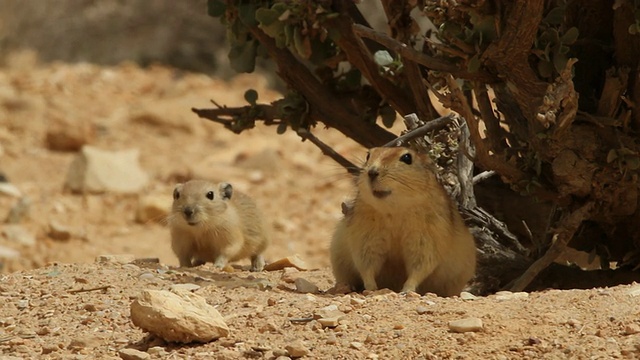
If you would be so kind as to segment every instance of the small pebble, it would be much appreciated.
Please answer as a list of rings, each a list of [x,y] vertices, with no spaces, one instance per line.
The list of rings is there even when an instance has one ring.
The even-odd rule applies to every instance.
[[[65,241],[71,239],[71,232],[69,228],[63,225],[56,221],[51,221],[49,224],[49,230],[48,235],[51,239],[61,241]]]
[[[2,232],[4,235],[10,242],[28,246],[32,246],[36,244],[36,239],[35,234],[30,233],[27,229],[20,225],[16,224],[7,224],[2,227]]]
[[[335,345],[337,343],[337,339],[335,335],[336,334],[331,333],[327,336],[326,343],[330,345]]]
[[[264,269],[266,271],[270,271],[281,270],[288,267],[293,267],[299,270],[307,270],[308,268],[306,262],[296,255],[281,259],[280,259],[266,265]]]
[[[427,307],[423,306],[418,306],[416,309],[417,313],[420,315],[427,313],[430,310]]]
[[[184,290],[193,292],[201,288],[201,286],[196,284],[190,283],[185,283],[181,284],[173,284],[170,286],[170,290],[174,291],[179,290]]]
[[[633,323],[626,326],[624,332],[625,335],[632,335],[640,333],[640,325]]]
[[[139,275],[139,279],[144,280],[154,280],[156,278],[154,274],[149,272],[145,272]]]
[[[155,347],[150,347],[147,351],[148,354],[151,355],[156,355],[160,357],[162,357],[166,356],[167,352],[163,347],[159,346],[153,346]]]
[[[289,356],[293,358],[297,358],[305,356],[309,354],[309,349],[301,342],[303,341],[295,341],[291,344],[286,346],[285,348]]]
[[[349,346],[357,350],[361,350],[364,346],[364,344],[360,342],[351,342]]]
[[[478,297],[468,292],[463,291],[462,293],[461,291],[460,298],[463,300],[476,300]]]
[[[351,305],[362,305],[367,301],[364,299],[358,298],[352,297],[350,300]]]
[[[627,294],[631,296],[639,296],[640,294],[640,284],[635,284],[637,285],[633,285],[628,291],[627,289]]]
[[[483,329],[483,324],[481,319],[472,317],[458,320],[450,321],[448,325],[450,330],[454,332],[460,333],[471,332],[479,331]]]
[[[131,262],[135,260],[135,255],[131,254],[117,254],[115,255],[100,255],[96,258],[96,262],[101,263],[113,263],[126,264]]]
[[[126,348],[125,349],[121,349],[118,353],[121,359],[126,360],[145,360],[150,359],[150,354],[134,349]]]
[[[523,292],[518,292],[514,293],[509,291],[500,291],[495,294],[497,302],[498,301],[503,301],[517,299],[521,299],[529,297],[529,293]]]
[[[30,212],[31,206],[31,200],[27,197],[22,197],[10,210],[6,218],[5,219],[5,223],[10,224],[15,224],[20,222],[28,216]]]
[[[60,349],[57,345],[51,344],[44,344],[42,347],[41,354],[46,355],[60,350]]]
[[[316,293],[320,290],[319,289],[316,285],[307,280],[303,278],[297,278],[294,282],[296,288],[296,292],[301,293]]]
[[[287,267],[282,270],[281,280],[285,282],[286,283],[294,283],[297,277],[298,279],[300,271],[300,270],[297,269],[293,267]]]
[[[409,299],[416,298],[420,298],[421,296],[421,295],[413,291],[408,291],[410,292],[405,293],[405,297]]]
[[[5,181],[1,181],[3,182],[0,182],[0,194],[1,194],[17,198],[20,198],[22,195],[21,191],[14,185]]]
[[[333,328],[339,325],[339,318],[337,317],[332,317],[328,318],[322,318],[318,319],[318,323],[324,328],[326,327]]]
[[[29,304],[29,300],[23,299],[24,300],[20,300],[16,303],[16,307],[21,310],[28,308]]]

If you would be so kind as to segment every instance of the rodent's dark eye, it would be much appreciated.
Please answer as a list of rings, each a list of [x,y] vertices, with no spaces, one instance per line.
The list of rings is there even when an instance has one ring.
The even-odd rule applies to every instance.
[[[210,192],[207,192],[206,196],[209,200],[213,200],[214,198],[214,192],[212,191],[208,191]]]
[[[368,151],[366,155],[366,160],[364,161],[368,161],[370,158],[370,154]]]
[[[180,193],[177,188],[175,190],[174,188],[173,194],[173,198],[174,200],[178,200],[180,197]]]
[[[409,165],[412,164],[412,155],[409,153],[405,153],[400,157],[400,161],[404,162],[404,163]]]

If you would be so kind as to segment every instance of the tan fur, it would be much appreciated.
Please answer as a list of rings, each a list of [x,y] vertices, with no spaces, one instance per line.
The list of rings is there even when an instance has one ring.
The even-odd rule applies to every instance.
[[[423,294],[429,292],[444,296],[458,295],[475,272],[476,260],[476,250],[474,240],[455,206],[436,177],[432,162],[429,157],[406,148],[374,148],[369,151],[368,158],[356,180],[357,193],[350,210],[339,223],[334,233],[330,249],[333,272],[338,283],[347,284],[357,290],[387,288],[397,291],[416,291]],[[399,159],[407,153],[412,159],[410,165]],[[377,174],[373,180],[369,174]]]
[[[264,260],[261,254],[266,248],[269,243],[262,217],[252,199],[243,193],[233,190],[230,184],[224,183],[217,185],[210,182],[199,180],[193,180],[176,186],[174,192],[174,199],[169,221],[172,243],[172,248],[179,260],[181,266],[195,266],[208,262],[213,262],[216,267],[223,267],[229,262],[251,257],[251,271],[261,271],[264,266]],[[208,193],[213,199],[207,198]],[[191,217],[187,214],[192,211]]]

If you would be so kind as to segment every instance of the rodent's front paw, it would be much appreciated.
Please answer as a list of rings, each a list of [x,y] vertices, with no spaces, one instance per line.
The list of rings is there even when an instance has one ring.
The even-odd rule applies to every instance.
[[[370,279],[372,280],[365,280],[364,282],[364,286],[365,290],[368,290],[373,291],[378,290],[378,287],[376,282],[375,279]]]

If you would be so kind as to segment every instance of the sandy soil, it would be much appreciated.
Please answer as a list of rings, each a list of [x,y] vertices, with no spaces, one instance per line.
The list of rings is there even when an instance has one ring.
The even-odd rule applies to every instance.
[[[72,359],[119,358],[118,351],[127,347],[144,351],[152,358],[286,358],[286,345],[302,346],[310,358],[534,359],[543,358],[603,359],[640,357],[640,290],[634,285],[588,290],[552,290],[528,294],[500,294],[468,300],[378,292],[363,294],[327,294],[333,284],[327,250],[332,229],[340,215],[340,202],[350,195],[350,182],[344,171],[309,143],[303,143],[293,134],[276,135],[275,128],[259,127],[239,136],[196,117],[189,108],[210,106],[209,99],[228,105],[243,105],[243,92],[250,87],[259,91],[261,102],[276,98],[259,76],[239,76],[230,83],[160,67],[143,70],[127,64],[112,68],[89,65],[40,65],[29,56],[20,56],[0,71],[0,170],[30,201],[29,213],[18,225],[36,237],[34,242],[19,243],[5,236],[3,224],[0,246],[19,251],[16,259],[0,259],[3,274],[0,279],[0,358],[56,358]],[[192,177],[227,180],[254,197],[267,216],[274,240],[266,255],[268,262],[297,253],[315,270],[221,273],[208,265],[194,270],[175,269],[177,262],[170,250],[168,228],[157,222],[136,223],[135,214],[141,197],[151,195],[170,198],[175,182]],[[129,319],[129,305],[142,289],[168,289],[175,283],[193,283],[201,286],[194,291],[220,310],[232,331],[229,337],[203,345],[187,346],[166,343],[137,329]],[[139,149],[141,165],[152,179],[148,188],[138,195],[96,194],[75,195],[64,189],[65,176],[75,153],[49,150],[47,132],[64,126],[79,130],[90,144],[108,150]],[[357,162],[364,150],[338,133],[318,128],[316,134],[345,156]],[[332,304],[345,314],[337,328],[323,328],[313,317],[314,312]],[[127,264],[94,262],[97,255],[125,253],[141,258],[159,258],[160,264],[144,263]],[[484,327],[480,332],[452,333],[448,322],[471,317],[481,319]],[[299,294],[291,282],[300,276],[321,288],[317,294]],[[52,222],[71,229],[71,238],[62,242],[48,236]],[[19,199],[0,194],[0,216],[3,220]],[[75,292],[93,288],[101,290]]]

